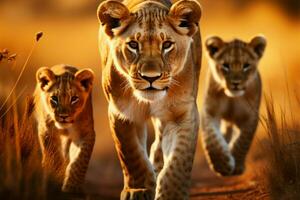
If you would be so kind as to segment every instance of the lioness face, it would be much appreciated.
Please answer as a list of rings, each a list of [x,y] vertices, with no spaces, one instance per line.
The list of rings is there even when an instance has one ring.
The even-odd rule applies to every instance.
[[[221,38],[217,37],[212,37],[206,40],[206,46],[208,51],[211,64],[211,68],[214,79],[222,86],[226,95],[230,97],[238,97],[243,95],[249,84],[254,78],[257,71],[257,67],[258,63],[264,52],[266,45],[266,39],[260,36],[256,36],[258,37],[253,38],[250,43],[247,43],[237,39],[230,42],[224,42]]]
[[[71,127],[72,125],[84,108],[87,100],[90,94],[92,85],[93,77],[93,73],[89,70],[82,70],[78,71],[75,75],[68,72],[60,75],[56,75],[48,68],[44,67],[37,71],[37,79],[39,86],[41,89],[41,96],[44,108],[57,128],[62,129]]]
[[[198,22],[200,18],[201,10],[197,2],[191,1],[181,1],[173,5],[170,10],[162,5],[157,3],[145,3],[131,12],[121,3],[114,1],[107,1],[100,5],[98,11],[99,18],[105,32],[109,38],[110,46],[116,68],[127,78],[129,86],[137,98],[143,101],[154,101],[163,98],[167,93],[169,88],[176,84],[176,75],[180,73],[183,69],[189,52],[192,41],[192,37],[198,29]]]

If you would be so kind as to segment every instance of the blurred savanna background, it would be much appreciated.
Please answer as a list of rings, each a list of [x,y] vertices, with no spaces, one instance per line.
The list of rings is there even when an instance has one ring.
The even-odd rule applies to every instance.
[[[218,35],[227,40],[238,38],[248,41],[257,34],[263,34],[267,39],[268,43],[265,54],[259,67],[263,80],[263,87],[268,107],[263,99],[261,109],[262,121],[248,159],[247,170],[244,176],[235,178],[219,178],[209,171],[202,150],[199,138],[192,178],[193,180],[192,199],[240,199],[242,196],[234,197],[237,193],[249,195],[253,188],[255,192],[253,199],[261,199],[268,198],[270,191],[268,177],[260,175],[272,171],[268,167],[273,160],[276,164],[276,156],[271,153],[274,149],[263,149],[268,147],[284,145],[279,142],[289,142],[298,145],[299,133],[296,119],[300,119],[300,93],[299,89],[300,59],[300,0],[220,0],[216,1],[206,0],[200,0],[203,11],[200,25],[203,42],[208,36]],[[88,67],[93,69],[97,77],[93,92],[95,128],[97,137],[95,146],[87,176],[86,191],[100,199],[117,199],[122,186],[122,175],[109,128],[107,116],[107,103],[104,97],[101,86],[101,70],[99,54],[101,47],[97,40],[98,34],[98,22],[96,14],[97,7],[101,1],[69,0],[0,0],[0,51],[7,49],[9,55],[17,54],[16,58],[9,61],[3,59],[0,63],[0,107],[11,92],[23,66],[34,45],[34,50],[14,91],[7,102],[7,106],[0,109],[1,120],[3,114],[17,109],[10,108],[11,104],[24,105],[26,97],[31,95],[35,86],[35,72],[40,67],[63,63],[83,68]],[[201,110],[202,98],[206,72],[208,67],[204,48],[203,61],[200,82],[198,104]],[[287,140],[274,140],[270,131],[272,127],[277,130],[276,134],[293,135]],[[291,185],[300,183],[300,175],[298,171],[295,176],[287,180]],[[43,31],[44,35],[38,43],[35,42],[35,33],[39,31]],[[261,182],[265,189],[255,188]],[[0,187],[1,195],[5,193]],[[283,155],[281,150],[277,155]],[[294,199],[294,197],[280,199]],[[273,119],[276,113],[277,119]],[[300,161],[300,157],[294,159]]]

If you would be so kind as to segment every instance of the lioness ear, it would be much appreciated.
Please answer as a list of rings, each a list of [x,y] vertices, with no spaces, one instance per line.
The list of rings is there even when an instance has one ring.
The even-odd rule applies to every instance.
[[[267,42],[266,41],[265,37],[261,36],[257,36],[255,37],[251,40],[250,45],[253,49],[256,54],[257,54],[258,58],[261,58],[262,57],[266,47]]]
[[[169,12],[169,13],[171,24],[173,24],[175,29],[180,33],[182,34],[186,34],[190,36],[193,36],[198,30],[198,26],[201,16],[201,7],[199,3],[197,1],[193,0],[181,0],[172,5],[172,6]]]
[[[54,82],[55,80],[55,75],[51,70],[50,68],[46,67],[41,67],[36,73],[36,79],[38,84],[41,89],[45,91],[49,89]]]
[[[92,70],[90,69],[84,69],[77,71],[75,74],[75,81],[77,81],[83,89],[83,90],[88,91],[92,88],[94,78],[94,74]]]
[[[97,11],[98,18],[102,26],[104,26],[105,33],[111,37],[120,33],[126,28],[130,21],[131,17],[130,18],[130,13],[128,9],[125,5],[118,1],[114,0],[108,0],[110,1],[105,1],[100,4]]]
[[[221,49],[224,44],[223,40],[220,38],[216,36],[212,36],[214,37],[209,37],[206,41],[205,43],[206,47],[207,50],[210,56],[212,57]]]

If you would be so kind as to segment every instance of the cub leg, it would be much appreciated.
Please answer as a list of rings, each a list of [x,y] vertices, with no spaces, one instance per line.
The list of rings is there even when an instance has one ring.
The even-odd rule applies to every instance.
[[[234,171],[232,175],[239,175],[243,173],[245,168],[245,162],[246,156],[249,150],[256,130],[258,122],[258,116],[257,118],[253,117],[253,118],[248,120],[248,121],[238,124],[238,127],[240,130],[238,137],[234,138],[233,139],[230,143],[230,148],[231,152],[235,159],[236,166]]]
[[[61,165],[63,162],[63,156],[61,152],[60,143],[60,139],[59,137],[55,137],[55,135],[49,132],[42,132],[44,133],[39,133],[39,141],[42,153],[42,165],[45,167],[49,167],[56,168],[61,167]]]
[[[227,121],[222,120],[221,123],[221,127],[220,129],[222,134],[223,132],[223,135],[227,143],[231,143],[230,142],[233,136],[234,130],[234,129],[231,123],[225,122]]]
[[[220,120],[209,115],[204,113],[201,117],[202,134],[202,141],[206,156],[210,166],[210,168],[220,175],[223,176],[229,176],[234,171],[235,165],[235,161],[230,151],[229,146],[226,140],[220,130]]]
[[[57,190],[59,190],[61,186],[64,168],[65,165],[63,156],[61,150],[60,145],[61,145],[59,137],[58,137],[54,134],[53,133],[48,131],[44,132],[45,131],[39,131],[39,141],[42,153],[42,164],[44,172],[44,178],[50,181],[51,184],[53,184],[53,187],[57,188]]]
[[[86,173],[93,149],[95,141],[95,134],[94,132],[90,132],[84,138],[79,141],[72,141],[69,148],[69,162],[65,172],[65,177],[63,182],[62,191],[72,193],[80,193],[84,192],[82,187],[84,183]]]
[[[121,193],[121,200],[150,200],[154,199],[155,181],[155,177],[153,168],[148,158],[145,142],[144,134],[146,129],[146,125],[144,122],[142,125],[122,119],[120,119],[116,116],[111,113],[109,117],[115,145],[121,165],[124,177],[124,187]]]
[[[165,122],[162,128],[163,129],[162,144],[162,148],[163,154],[164,164],[162,169],[158,175],[157,180],[156,196],[155,197],[156,200],[189,200],[189,194],[190,178],[193,162],[195,150],[197,142],[198,130],[198,118],[197,107],[194,111],[188,112],[182,116],[178,116],[176,122]]]

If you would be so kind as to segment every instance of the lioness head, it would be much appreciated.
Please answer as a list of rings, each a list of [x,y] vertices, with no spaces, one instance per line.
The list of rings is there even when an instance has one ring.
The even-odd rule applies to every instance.
[[[98,9],[98,17],[101,24],[100,31],[107,35],[114,64],[117,69],[128,81],[132,89],[135,96],[141,100],[146,101],[158,100],[166,95],[167,91],[175,82],[174,77],[182,71],[184,67],[192,41],[192,37],[198,30],[198,24],[201,14],[201,10],[200,6],[196,1],[190,0],[182,0],[175,3],[169,8],[155,1],[147,1],[129,9],[119,1],[110,0],[102,2]]]
[[[83,69],[78,71],[75,67],[61,66],[56,66],[52,68],[43,67],[38,70],[36,74],[37,86],[41,94],[40,94],[42,105],[47,113],[54,122],[56,127],[61,129],[70,127],[77,117],[83,110],[85,106],[87,100],[91,92],[94,77],[93,72],[89,69]]]
[[[257,71],[258,62],[263,55],[266,45],[266,40],[264,37],[260,36],[255,37],[248,43],[242,41],[237,39],[230,42],[225,42],[220,38],[216,36],[206,39],[206,47],[208,51],[208,55],[211,69],[213,77],[224,89],[226,95],[230,97],[237,97],[243,95],[247,86],[253,79]]]

